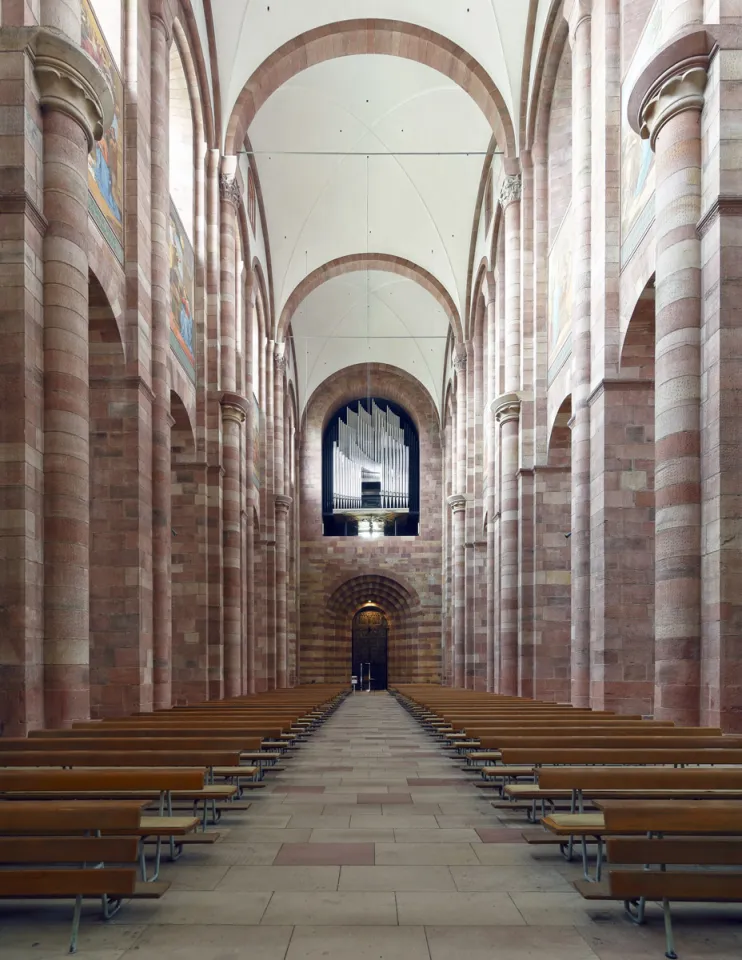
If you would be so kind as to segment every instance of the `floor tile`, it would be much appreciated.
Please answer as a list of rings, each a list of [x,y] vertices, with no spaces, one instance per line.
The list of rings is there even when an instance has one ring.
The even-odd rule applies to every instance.
[[[320,843],[302,844],[285,844],[275,858],[275,864],[284,866],[305,865],[373,865],[375,861],[374,843]]]
[[[572,928],[547,928],[499,925],[495,926],[472,926],[464,928],[460,926],[427,926],[426,931],[431,960],[534,960],[596,960],[596,955],[576,930]]]
[[[509,896],[503,893],[439,893],[401,892],[396,894],[399,919],[400,925],[427,925],[436,924],[448,926],[496,925],[524,925],[525,921]]]
[[[124,955],[125,960],[205,960],[284,960],[293,929],[289,927],[252,926],[248,928],[233,926],[197,926],[191,925],[177,928],[158,926],[148,928],[132,950]]]
[[[370,926],[300,927],[296,928],[285,960],[374,960],[429,960],[429,954],[425,933],[422,927]]]
[[[238,866],[230,867],[217,888],[235,892],[248,891],[334,891],[338,889],[340,867],[331,865],[277,866]]]
[[[344,866],[341,870],[339,890],[373,891],[454,891],[456,888],[448,866],[395,865],[391,866]]]
[[[397,921],[397,911],[394,893],[388,892],[351,892],[344,891],[333,893],[298,893],[278,892],[274,894],[262,920],[262,924],[281,925],[334,925],[338,926],[369,925],[395,925]]]

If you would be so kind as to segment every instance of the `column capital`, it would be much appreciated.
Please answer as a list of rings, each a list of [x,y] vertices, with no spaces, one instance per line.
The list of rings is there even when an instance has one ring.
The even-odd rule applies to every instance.
[[[276,514],[281,514],[285,517],[288,513],[290,508],[293,503],[293,499],[291,497],[284,495],[276,495],[274,499],[275,510]]]
[[[504,212],[511,203],[520,202],[522,193],[522,179],[520,174],[505,176],[500,189],[499,202]]]
[[[86,135],[89,152],[110,126],[113,118],[113,94],[107,79],[93,59],[84,51],[62,35],[43,28],[15,31],[10,38],[11,45],[15,46],[14,40],[22,40],[20,46],[30,48],[33,54],[35,75],[39,89],[39,102],[42,110],[61,112],[76,121]]]
[[[466,510],[467,499],[465,495],[454,495],[447,498],[448,505],[454,514]]]
[[[467,344],[459,342],[460,343],[455,344],[452,363],[455,370],[459,373],[465,372],[467,364]]]
[[[496,398],[492,401],[491,407],[491,411],[500,424],[513,420],[519,420],[521,404],[521,398],[519,394],[515,393],[508,393]]]
[[[485,281],[483,285],[483,293],[485,301],[485,305],[488,306],[496,302],[497,285],[493,271],[489,270],[485,272]]]
[[[171,27],[165,14],[158,3],[158,9],[150,8],[150,22],[152,27],[157,26],[164,34],[166,42],[169,46],[172,38]]]
[[[274,360],[276,371],[280,373],[284,373],[287,366],[287,358],[285,349],[286,345],[286,341],[276,341],[274,349]]]
[[[630,95],[628,105],[628,119],[633,129],[644,139],[649,139],[652,150],[656,149],[657,138],[664,124],[682,112],[691,110],[701,112],[704,102],[704,93],[707,82],[709,65],[715,42],[704,29],[696,29],[663,46],[639,76]]]
[[[242,193],[239,183],[235,177],[224,173],[220,173],[219,180],[220,199],[231,204],[238,211],[242,198]]]
[[[248,410],[248,402],[246,398],[236,393],[225,393],[220,397],[220,402],[223,422],[230,421],[241,424],[245,421]]]
[[[563,8],[563,15],[568,24],[569,30],[569,40],[571,45],[573,45],[580,27],[586,24],[591,20],[592,12],[592,0],[565,0]]]

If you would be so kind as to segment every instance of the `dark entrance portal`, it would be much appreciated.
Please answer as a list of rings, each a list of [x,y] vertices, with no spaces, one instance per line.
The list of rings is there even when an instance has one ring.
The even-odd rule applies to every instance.
[[[388,622],[383,612],[376,607],[365,607],[354,616],[352,630],[352,666],[353,674],[363,678],[363,689],[368,689],[368,675],[370,662],[371,690],[383,690],[387,688],[387,668]]]

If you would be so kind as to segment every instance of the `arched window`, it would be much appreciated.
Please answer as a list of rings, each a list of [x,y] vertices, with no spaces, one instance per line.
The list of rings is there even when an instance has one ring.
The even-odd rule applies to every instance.
[[[418,432],[408,413],[396,404],[381,398],[358,399],[337,410],[330,420],[323,437],[323,527],[325,536],[414,536],[418,534],[420,506],[420,473]]]

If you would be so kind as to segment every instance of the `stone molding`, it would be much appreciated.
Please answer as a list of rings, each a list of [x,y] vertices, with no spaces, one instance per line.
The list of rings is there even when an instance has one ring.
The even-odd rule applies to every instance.
[[[516,393],[507,393],[493,400],[491,406],[491,412],[500,424],[507,422],[514,419],[519,419],[521,406],[521,397]]]
[[[742,197],[738,196],[734,196],[720,195],[714,200],[709,209],[703,216],[699,222],[696,229],[699,239],[703,239],[708,232],[720,217],[729,216],[737,217],[742,216]],[[0,213],[2,209],[0,206]]]
[[[164,33],[166,42],[169,46],[172,38],[171,28],[164,14],[160,11],[150,9],[150,20],[151,26],[158,26]]]
[[[447,498],[447,503],[451,510],[454,514],[462,511],[466,509],[467,501],[467,497],[464,495],[454,495]]]
[[[690,110],[701,111],[704,103],[704,93],[708,77],[709,64],[716,45],[714,40],[703,28],[686,32],[661,48],[639,76],[630,95],[628,105],[628,119],[633,129],[644,139],[649,139],[652,150],[656,149],[657,138],[664,124],[681,113]]]
[[[239,210],[242,200],[242,190],[236,177],[224,173],[219,174],[219,183],[220,199],[231,204],[234,207],[235,211]]]
[[[0,194],[0,215],[25,215],[43,238],[45,234],[49,223],[28,193],[24,193]]]
[[[510,175],[505,177],[501,186],[499,197],[499,202],[504,212],[510,204],[516,202],[520,202],[522,195],[522,179],[520,174]]]
[[[230,421],[241,424],[245,421],[249,408],[247,399],[238,394],[232,393],[224,393],[220,399],[220,403],[222,411],[222,418],[223,422]]]
[[[275,344],[274,355],[274,360],[276,371],[280,374],[284,374],[287,367],[287,358],[285,348],[285,341],[280,341]]]
[[[493,271],[486,271],[485,276],[485,281],[483,285],[483,293],[486,307],[496,303],[497,287],[497,283]]]
[[[275,495],[274,499],[274,503],[276,514],[283,513],[284,517],[288,514],[289,510],[293,503],[293,499],[291,497],[284,495]]]
[[[645,379],[631,378],[622,379],[618,378],[604,378],[592,390],[587,399],[587,405],[590,406],[606,392],[623,389],[654,389],[654,381]],[[571,418],[568,424],[571,430],[572,418]]]
[[[105,76],[93,59],[81,48],[63,35],[42,27],[9,29],[3,30],[4,41],[0,46],[1,50],[28,49],[33,60],[35,75],[39,90],[39,104],[43,110],[63,113],[78,123],[86,136],[89,152],[110,125],[113,118],[113,93]]]
[[[155,400],[155,396],[151,386],[144,378],[138,375],[127,376],[114,378],[106,377],[90,377],[89,382],[90,386],[98,384],[109,388],[113,386],[134,387],[141,391],[152,404]]]

